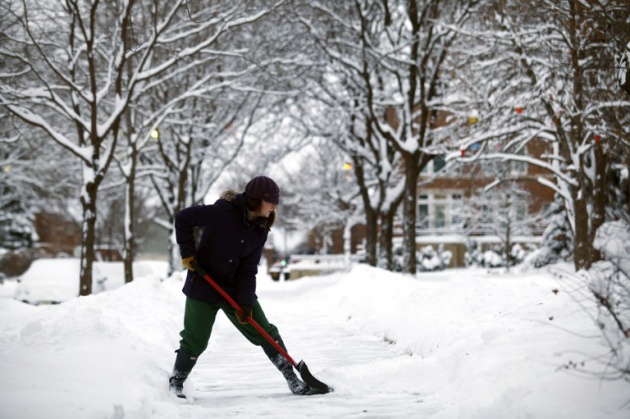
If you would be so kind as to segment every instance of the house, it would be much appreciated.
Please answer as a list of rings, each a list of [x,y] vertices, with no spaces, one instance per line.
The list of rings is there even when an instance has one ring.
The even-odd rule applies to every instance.
[[[56,256],[60,254],[73,255],[76,247],[81,245],[81,228],[80,224],[67,217],[59,214],[46,212],[38,212],[35,217],[34,227],[38,237],[37,246],[45,251],[45,253],[51,256]]]
[[[417,250],[429,245],[436,250],[440,248],[451,252],[452,256],[449,267],[464,267],[468,240],[475,240],[482,250],[501,244],[500,229],[506,229],[505,220],[501,221],[497,215],[506,205],[505,195],[512,187],[510,202],[513,219],[511,243],[538,247],[547,222],[542,215],[554,199],[554,192],[540,183],[539,178],[546,177],[553,181],[551,173],[539,167],[527,163],[507,162],[492,163],[485,161],[456,164],[448,170],[443,170],[447,163],[442,155],[430,162],[420,176],[417,188],[417,213],[416,236]],[[351,254],[360,253],[366,233],[364,224],[352,227],[351,242]],[[340,255],[344,251],[343,228],[332,231],[327,252]],[[540,157],[545,151],[546,144],[533,141],[523,153]],[[311,232],[308,238],[309,247],[321,249],[322,238]],[[481,189],[496,181],[498,173],[503,181],[482,197]],[[395,240],[399,240],[402,233],[402,224],[399,219],[395,231]],[[470,222],[476,217],[478,222]]]
[[[551,178],[551,173],[539,167],[527,163],[515,162],[501,162],[495,163],[484,161],[456,164],[453,169],[442,172],[446,164],[444,158],[436,157],[421,174],[417,189],[418,197],[417,240],[418,248],[430,245],[437,249],[440,245],[453,253],[450,267],[464,266],[464,256],[466,249],[466,242],[471,239],[475,240],[481,245],[483,250],[500,243],[501,230],[507,230],[506,219],[499,219],[498,215],[510,205],[514,224],[518,223],[518,228],[512,228],[512,242],[527,245],[538,245],[547,222],[542,215],[554,199],[554,191],[538,182],[538,178],[545,177]],[[545,145],[541,142],[531,142],[527,154],[539,156],[544,152]],[[483,189],[492,183],[497,183],[494,187],[482,195]],[[498,172],[502,182],[496,182]],[[510,202],[506,202],[506,196],[510,196]],[[471,218],[476,218],[477,222],[470,222]]]

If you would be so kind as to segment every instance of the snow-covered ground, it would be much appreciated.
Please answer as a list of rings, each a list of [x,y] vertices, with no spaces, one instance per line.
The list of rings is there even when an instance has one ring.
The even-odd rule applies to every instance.
[[[180,273],[164,281],[152,274],[113,290],[51,306],[31,306],[11,299],[15,284],[8,280],[0,289],[0,418],[191,418],[271,417],[276,418],[324,417],[399,418],[518,418],[589,419],[630,417],[630,385],[621,381],[609,381],[562,367],[571,363],[595,372],[605,369],[604,361],[591,361],[607,351],[593,322],[592,306],[577,296],[577,283],[546,271],[507,273],[483,270],[451,270],[412,278],[365,266],[356,266],[351,272],[276,283],[263,274],[259,279],[258,296],[270,320],[279,327],[292,357],[305,360],[314,376],[336,389],[328,395],[305,397],[291,395],[281,377],[260,350],[246,342],[223,317],[219,315],[208,351],[202,355],[185,388],[190,397],[185,403],[167,394],[167,379],[173,364],[182,322],[184,300]],[[570,268],[556,265],[556,271]]]

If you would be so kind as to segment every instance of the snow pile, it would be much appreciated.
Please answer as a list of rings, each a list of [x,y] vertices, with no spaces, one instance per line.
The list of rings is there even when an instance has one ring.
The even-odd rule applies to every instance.
[[[600,303],[599,305],[598,322],[611,350],[617,355],[610,363],[608,370],[608,375],[613,378],[625,374],[625,380],[630,381],[627,370],[630,363],[630,225],[623,221],[605,222],[598,230],[594,242],[594,247],[600,251],[604,260],[595,263],[588,274],[582,273],[587,277],[588,288],[592,294],[596,295]]]
[[[182,300],[179,292],[169,290],[175,287],[173,278],[164,284],[152,277],[145,277],[118,289],[87,297],[73,299],[57,306],[38,306],[30,316],[12,316],[11,322],[4,321],[0,343],[2,382],[0,417],[22,418],[45,417],[71,418],[90,417],[114,417],[117,411],[142,412],[149,408],[153,400],[165,397],[164,388],[155,384],[164,381],[172,352],[168,348],[177,347],[177,333],[180,328]],[[21,309],[22,304],[12,300],[4,300],[2,314]]]
[[[550,275],[539,272],[508,275],[473,269],[448,271],[438,274],[420,274],[416,279],[360,265],[326,295],[360,330],[376,334],[411,355],[421,357],[425,366],[416,380],[422,392],[446,392],[457,402],[455,406],[442,412],[438,417],[495,418],[519,417],[552,418],[626,417],[628,406],[622,407],[630,398],[630,386],[621,382],[606,390],[606,382],[595,385],[589,379],[600,377],[606,366],[590,357],[600,356],[607,351],[591,316],[597,309],[586,301],[576,302],[574,292],[575,283],[556,280]],[[603,410],[596,413],[597,406]]]
[[[277,283],[261,274],[258,294],[268,316],[281,330],[291,354],[306,354],[311,373],[337,390],[329,395],[305,398],[290,395],[280,377],[258,348],[251,347],[227,322],[218,318],[208,353],[203,355],[189,381],[195,400],[183,404],[167,393],[167,381],[179,341],[184,302],[181,273],[161,282],[155,275],[93,296],[76,298],[55,306],[30,306],[6,297],[8,293],[0,291],[0,375],[0,418],[134,418],[281,417],[345,417],[349,416],[459,418],[628,418],[629,386],[621,381],[601,382],[580,376],[577,369],[565,368],[605,349],[589,314],[573,298],[571,286],[542,271],[509,274],[471,269],[418,274],[417,279],[361,265],[346,273]]]
[[[16,290],[15,297],[18,300],[36,304],[43,302],[62,302],[79,295],[79,282],[75,279],[80,276],[80,259],[76,258],[70,259],[40,259],[33,262],[29,268],[21,277],[21,281]],[[93,287],[96,292],[101,290],[99,286],[101,275],[95,267],[93,274]]]

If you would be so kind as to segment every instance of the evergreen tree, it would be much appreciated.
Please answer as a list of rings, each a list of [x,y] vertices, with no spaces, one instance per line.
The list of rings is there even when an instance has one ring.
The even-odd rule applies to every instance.
[[[534,258],[534,266],[539,267],[544,266],[558,261],[571,259],[570,258],[573,253],[573,241],[572,232],[565,209],[560,197],[556,196],[555,200],[551,205],[546,214],[546,218],[549,219],[549,223],[543,234],[543,240],[541,248]]]
[[[20,201],[14,201],[7,205],[3,206],[0,210],[0,248],[11,250],[15,250],[32,247],[34,239],[34,231],[33,224],[34,216]]]

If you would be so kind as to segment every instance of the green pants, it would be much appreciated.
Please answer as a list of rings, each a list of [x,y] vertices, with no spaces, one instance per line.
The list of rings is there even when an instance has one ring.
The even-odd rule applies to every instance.
[[[187,297],[185,307],[184,324],[184,328],[180,333],[180,347],[187,351],[191,355],[197,356],[204,352],[208,345],[212,330],[218,311],[222,310],[233,325],[238,329],[241,334],[253,344],[259,346],[268,342],[250,323],[244,324],[240,323],[235,314],[235,309],[230,306],[227,302],[223,303],[210,303],[189,298]],[[270,336],[276,340],[280,338],[279,332],[275,326],[268,321],[258,301],[255,301],[252,307],[252,317],[256,323],[262,327]]]

